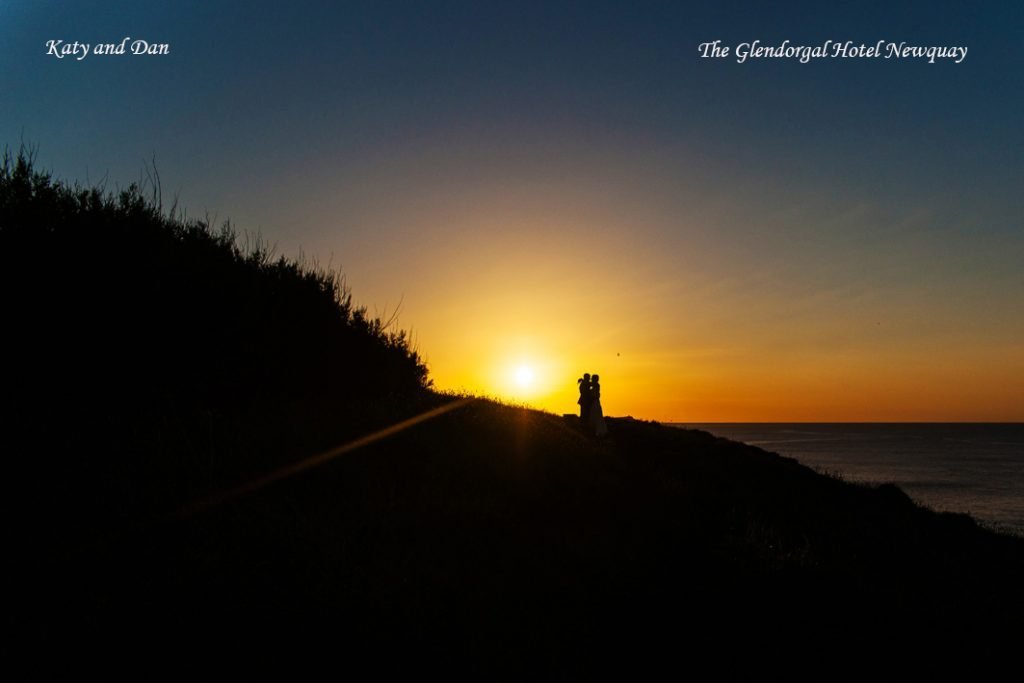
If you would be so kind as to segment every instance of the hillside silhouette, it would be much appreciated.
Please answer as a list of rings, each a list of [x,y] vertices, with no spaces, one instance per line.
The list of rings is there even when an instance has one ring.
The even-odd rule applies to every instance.
[[[356,306],[339,274],[271,254],[259,241],[246,248],[232,230],[164,211],[154,187],[133,186],[116,193],[64,184],[35,169],[24,149],[0,166],[0,232],[9,406],[5,414],[6,506],[17,598],[7,617],[13,650],[28,652],[74,651],[99,660],[114,641],[121,657],[164,658],[330,646],[347,668],[367,663],[382,671],[443,665],[507,673],[521,667],[550,674],[681,667],[718,658],[719,674],[753,666],[814,670],[808,662],[826,658],[913,656],[915,642],[973,657],[998,655],[1002,636],[1017,632],[1024,600],[1024,540],[984,529],[967,516],[926,511],[893,485],[864,486],[821,475],[787,458],[707,434],[628,418],[608,418],[609,437],[593,440],[571,419],[478,399],[244,495],[217,500],[217,494],[458,399],[432,390],[425,364],[404,333]]]

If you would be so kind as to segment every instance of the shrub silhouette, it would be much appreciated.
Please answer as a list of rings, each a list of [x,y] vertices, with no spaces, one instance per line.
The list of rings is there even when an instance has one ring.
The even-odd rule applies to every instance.
[[[33,168],[31,156],[24,150],[14,158],[7,154],[0,169],[0,242],[4,256],[5,285],[15,288],[26,324],[12,331],[20,342],[52,346],[53,354],[33,372],[48,371],[60,379],[85,381],[77,386],[90,396],[99,388],[123,390],[126,401],[137,402],[137,392],[159,398],[202,395],[206,401],[235,400],[241,395],[357,393],[361,396],[409,394],[427,386],[427,371],[405,332],[389,333],[380,319],[369,319],[365,308],[355,308],[341,275],[282,257],[274,259],[262,242],[246,252],[227,222],[216,232],[207,221],[187,221],[168,216],[134,184],[114,196],[57,182]]]
[[[163,490],[165,501],[278,464],[285,451],[292,458],[410,410],[431,396],[427,369],[407,335],[355,305],[341,274],[273,254],[262,240],[243,247],[228,222],[216,229],[206,220],[188,220],[163,211],[156,184],[150,197],[138,183],[116,193],[60,182],[34,167],[32,151],[22,147],[17,154],[5,153],[0,168],[0,258],[8,363],[7,390],[17,403],[7,435],[41,491],[60,480],[90,499],[129,498],[141,504]],[[298,435],[269,424],[282,416],[315,410],[320,420],[315,430],[306,418]],[[64,507],[70,491],[53,504]]]
[[[169,401],[184,394],[213,403],[250,395],[354,393],[362,397],[409,395],[428,386],[426,368],[410,345],[406,332],[389,332],[379,319],[369,319],[364,308],[355,308],[341,275],[271,254],[262,242],[244,251],[227,222],[216,233],[207,221],[186,221],[163,214],[154,199],[147,199],[136,183],[116,195],[68,186],[33,168],[31,156],[24,149],[14,158],[7,153],[0,169],[0,245],[4,254],[5,283],[18,293],[17,314],[23,317],[10,333],[34,356],[43,344],[51,352],[32,373],[44,372],[87,397],[102,389],[111,397],[135,405],[140,397]]]

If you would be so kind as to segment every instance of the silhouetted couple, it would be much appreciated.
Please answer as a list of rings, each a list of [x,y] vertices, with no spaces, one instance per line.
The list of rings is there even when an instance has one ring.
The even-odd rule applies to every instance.
[[[580,396],[579,400],[581,424],[598,437],[606,436],[608,432],[603,415],[603,411],[600,401],[600,387],[599,376],[586,373],[578,381]]]

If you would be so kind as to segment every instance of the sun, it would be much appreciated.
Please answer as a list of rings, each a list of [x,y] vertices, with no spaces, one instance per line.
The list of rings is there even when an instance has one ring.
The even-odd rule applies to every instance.
[[[534,384],[535,378],[535,373],[531,367],[527,365],[520,365],[515,372],[515,379],[518,386],[525,389],[530,387]]]
[[[495,361],[490,370],[488,384],[492,393],[500,399],[523,403],[548,400],[554,389],[552,378],[565,376],[566,372],[542,349],[513,349],[511,353],[495,354]]]

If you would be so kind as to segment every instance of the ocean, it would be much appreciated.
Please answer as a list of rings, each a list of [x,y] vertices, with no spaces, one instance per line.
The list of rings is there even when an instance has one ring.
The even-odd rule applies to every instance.
[[[681,427],[701,429],[732,440],[741,441],[794,459],[814,469],[841,475],[846,481],[896,484],[917,502],[935,510],[967,513],[990,528],[1024,535],[1024,424],[922,423],[819,424],[815,423],[705,423],[674,425]]]

